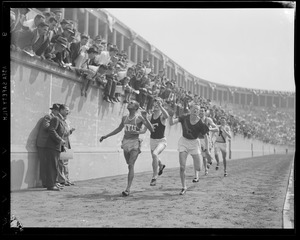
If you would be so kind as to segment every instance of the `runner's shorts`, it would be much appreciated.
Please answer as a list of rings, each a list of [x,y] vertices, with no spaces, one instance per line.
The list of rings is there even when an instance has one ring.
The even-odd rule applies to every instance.
[[[166,148],[167,144],[166,138],[156,139],[154,139],[150,138],[150,148],[152,151],[156,149],[159,144],[164,144]]]
[[[225,141],[225,143],[215,142],[215,146],[214,147],[215,153],[219,152],[221,149],[222,152],[226,152],[227,146]]]
[[[179,140],[178,145],[178,151],[181,152],[187,152],[189,154],[193,155],[200,154],[200,143],[198,139],[188,139],[182,136]]]
[[[140,154],[141,152],[141,144],[142,140],[138,138],[136,139],[123,139],[122,142],[121,148],[126,152],[130,152],[132,150],[137,150]]]

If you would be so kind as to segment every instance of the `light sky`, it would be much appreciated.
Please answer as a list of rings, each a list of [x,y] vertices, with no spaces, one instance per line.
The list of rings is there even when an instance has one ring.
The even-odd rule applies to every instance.
[[[221,9],[158,9],[119,9],[115,8],[106,10],[174,61],[194,76],[213,82],[228,85],[258,89],[282,91],[295,91],[294,66],[294,9],[289,8],[271,9],[229,9],[225,8]]]

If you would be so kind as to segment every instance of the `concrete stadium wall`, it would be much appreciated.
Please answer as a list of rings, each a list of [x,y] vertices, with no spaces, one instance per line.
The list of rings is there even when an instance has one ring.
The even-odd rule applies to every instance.
[[[39,176],[39,164],[35,142],[40,120],[49,110],[53,103],[64,103],[70,107],[71,113],[68,117],[72,127],[77,128],[70,137],[71,146],[75,153],[73,159],[69,160],[70,179],[74,181],[90,179],[123,174],[127,174],[127,167],[120,147],[123,134],[120,133],[100,143],[99,138],[115,129],[119,124],[122,116],[128,113],[125,105],[119,103],[111,104],[102,100],[103,96],[102,90],[93,86],[89,89],[87,98],[81,97],[80,92],[80,81],[75,74],[43,61],[26,56],[21,53],[11,52],[11,59],[11,184],[11,190],[17,190],[35,187],[40,185]],[[163,160],[169,168],[178,167],[177,142],[181,133],[181,125],[176,125],[171,127],[167,126],[166,133],[168,141],[168,146],[161,156]],[[139,172],[152,171],[151,158],[149,147],[149,133],[140,136],[143,140],[142,152],[137,161],[135,171]],[[232,142],[232,159],[251,157],[251,140],[246,140],[237,135]],[[266,146],[263,154],[262,145],[259,141],[253,141],[254,156],[265,154],[273,154],[273,146]],[[277,147],[277,153],[286,151]],[[193,164],[190,156],[187,164]]]

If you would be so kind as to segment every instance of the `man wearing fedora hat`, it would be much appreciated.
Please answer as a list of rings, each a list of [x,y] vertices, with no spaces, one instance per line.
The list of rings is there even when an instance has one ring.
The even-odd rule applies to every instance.
[[[55,116],[58,114],[60,104],[56,103],[55,102],[51,108],[50,107],[51,113],[46,115],[42,118],[39,121],[39,126],[36,140],[36,144],[37,148],[39,161],[40,165],[40,170],[39,175],[40,173],[40,178],[43,187],[46,187],[46,172],[45,148],[47,139],[49,134],[48,129],[50,125],[50,120]]]
[[[56,39],[55,43],[50,43],[50,44],[46,49],[44,53],[45,60],[46,59],[57,63],[60,65],[64,64],[63,63],[62,55],[59,54],[67,48],[67,39],[61,36]]]

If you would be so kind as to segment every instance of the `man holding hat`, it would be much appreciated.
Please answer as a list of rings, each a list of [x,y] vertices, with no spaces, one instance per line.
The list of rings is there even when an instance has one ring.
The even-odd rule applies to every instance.
[[[50,108],[51,112],[51,113],[46,115],[38,121],[40,122],[37,136],[36,140],[36,144],[38,152],[38,156],[40,164],[40,177],[42,184],[43,187],[46,187],[46,170],[45,163],[46,165],[45,158],[45,148],[47,139],[49,135],[48,129],[50,125],[50,120],[55,116],[58,114],[60,104],[56,103]]]

